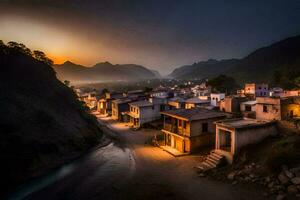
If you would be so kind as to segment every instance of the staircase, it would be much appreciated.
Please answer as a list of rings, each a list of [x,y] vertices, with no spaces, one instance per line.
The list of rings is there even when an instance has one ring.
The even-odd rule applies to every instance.
[[[202,171],[206,171],[210,170],[214,168],[216,168],[223,164],[225,162],[225,158],[224,156],[219,154],[213,150],[214,151],[211,151],[209,155],[206,157],[205,161],[204,161],[201,163],[200,164],[197,168],[201,170]]]

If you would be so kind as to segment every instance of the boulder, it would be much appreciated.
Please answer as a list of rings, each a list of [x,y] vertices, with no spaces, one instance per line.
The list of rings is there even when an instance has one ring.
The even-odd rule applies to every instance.
[[[235,178],[236,172],[232,172],[230,173],[229,173],[227,177],[229,180],[233,180]]]
[[[298,193],[298,190],[296,186],[294,185],[290,185],[289,187],[288,185],[287,192],[290,194],[294,194]]]
[[[284,170],[284,174],[289,178],[290,178],[290,179],[294,177],[294,174],[288,170]]]
[[[278,196],[277,194],[276,200],[283,200],[287,197],[286,196],[285,194],[279,194]]]
[[[291,179],[291,182],[295,185],[300,185],[300,177],[295,177]]]
[[[278,177],[279,181],[283,184],[285,185],[289,183],[290,181],[290,180],[285,174],[281,173],[278,175]]]

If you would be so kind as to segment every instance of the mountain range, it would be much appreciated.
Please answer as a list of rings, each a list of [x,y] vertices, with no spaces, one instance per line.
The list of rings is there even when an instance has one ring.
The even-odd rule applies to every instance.
[[[135,81],[140,80],[160,78],[158,71],[150,70],[140,65],[130,64],[116,64],[114,65],[108,62],[99,63],[91,67],[88,67],[76,64],[69,61],[66,61],[65,63],[58,65],[54,65],[53,67],[56,72],[59,79],[63,81],[68,80],[74,83],[102,82],[117,81]]]
[[[215,77],[221,74],[227,75],[232,77],[236,79],[239,83],[252,82],[272,82],[274,75],[275,71],[280,71],[288,69],[298,71],[300,68],[300,36],[297,36],[288,38],[265,47],[260,48],[251,53],[247,56],[241,59],[232,59],[218,60],[210,59],[206,61],[202,61],[191,65],[186,65],[178,68],[173,71],[168,77],[179,79],[199,79],[210,78]]]

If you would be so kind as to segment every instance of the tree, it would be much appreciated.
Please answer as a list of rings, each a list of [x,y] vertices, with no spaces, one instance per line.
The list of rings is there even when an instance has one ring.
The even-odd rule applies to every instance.
[[[52,64],[53,66],[53,61],[47,57],[45,53],[41,51],[37,50],[36,49],[33,53],[33,57],[38,60],[45,63],[46,64],[51,66]]]
[[[298,87],[299,90],[300,86],[300,76],[296,78],[295,78],[294,82]]]
[[[224,75],[219,75],[219,76],[209,80],[208,83],[208,85],[212,86],[212,87],[215,92],[230,93],[234,93],[236,89],[240,88],[239,87],[234,78]]]
[[[147,87],[145,87],[144,92],[147,93],[154,91],[153,90],[153,88]]]
[[[32,54],[31,50],[24,45],[25,44],[14,42],[15,41],[11,41],[7,43],[7,45],[8,47],[17,51],[23,53],[27,55],[32,56]]]
[[[109,92],[110,91],[106,88],[105,87],[102,91],[102,94],[105,94]]]

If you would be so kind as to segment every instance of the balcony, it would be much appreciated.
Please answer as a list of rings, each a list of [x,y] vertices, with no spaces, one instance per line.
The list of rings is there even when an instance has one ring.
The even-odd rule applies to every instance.
[[[167,130],[166,131],[180,135],[188,135],[188,131],[187,133],[186,129],[179,127],[176,126],[178,125],[174,125],[169,123],[165,123],[164,126],[163,130]]]

